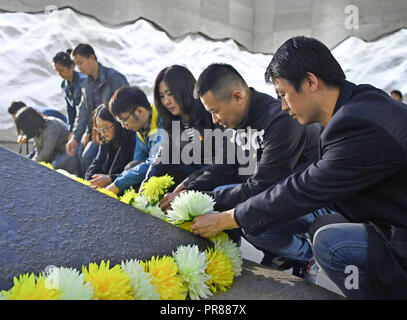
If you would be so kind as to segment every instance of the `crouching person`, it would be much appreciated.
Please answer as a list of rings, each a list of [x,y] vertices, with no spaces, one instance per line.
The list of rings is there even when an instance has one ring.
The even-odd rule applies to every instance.
[[[55,169],[63,169],[73,174],[78,175],[80,171],[79,162],[75,155],[71,156],[67,155],[65,151],[65,145],[68,139],[69,133],[69,129],[67,124],[61,120],[50,116],[45,117],[33,108],[29,107],[25,107],[17,112],[15,120],[19,135],[21,134],[25,136],[27,140],[34,138],[35,153],[31,159],[37,162],[42,162],[40,161],[51,163]]]
[[[115,116],[117,121],[125,128],[133,131],[136,136],[136,143],[133,161],[134,166],[124,171],[109,185],[106,188],[116,194],[121,194],[127,189],[131,187],[138,189],[145,178],[148,170],[152,162],[156,157],[161,141],[161,126],[156,108],[150,104],[144,92],[138,87],[129,86],[118,89],[113,95],[109,103],[109,111]]]

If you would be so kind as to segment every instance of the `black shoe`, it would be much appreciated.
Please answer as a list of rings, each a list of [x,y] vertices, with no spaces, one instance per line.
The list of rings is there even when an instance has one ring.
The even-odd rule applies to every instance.
[[[310,261],[306,262],[296,262],[294,266],[293,265],[293,270],[292,274],[301,278],[303,278],[308,281],[316,284],[317,276],[318,272],[321,270],[314,257]]]
[[[286,261],[282,258],[274,255],[268,252],[264,252],[264,256],[260,264],[271,268],[275,270],[283,271],[286,270],[290,269],[293,267],[292,263]]]

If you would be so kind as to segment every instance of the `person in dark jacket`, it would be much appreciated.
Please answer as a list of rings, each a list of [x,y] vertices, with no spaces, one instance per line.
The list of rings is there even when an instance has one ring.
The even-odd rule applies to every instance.
[[[70,56],[72,50],[67,50],[66,52],[62,51],[57,53],[53,58],[53,65],[55,70],[63,80],[61,83],[61,88],[64,94],[64,98],[66,102],[66,109],[68,117],[69,130],[72,132],[74,123],[76,116],[76,110],[79,106],[81,99],[81,88],[83,84],[87,77],[80,72],[74,70],[75,65]]]
[[[225,64],[212,64],[205,69],[200,76],[195,87],[196,98],[200,98],[206,110],[211,114],[214,123],[218,123],[228,129],[236,129],[235,141],[248,156],[246,159],[254,160],[255,164],[254,172],[244,181],[236,186],[213,192],[206,192],[215,198],[215,210],[225,210],[233,208],[240,203],[256,195],[297,170],[301,170],[318,158],[318,141],[320,133],[320,126],[316,124],[308,126],[302,126],[289,117],[288,113],[281,110],[281,101],[249,87],[239,73],[232,66]],[[267,233],[268,238],[245,236],[248,241],[263,251],[305,264],[313,257],[312,250],[306,238],[297,235],[307,233],[309,224],[318,216],[328,212],[315,210],[306,217],[294,228],[282,229],[272,235]],[[220,185],[235,183],[238,178],[243,179],[238,175],[243,163],[237,163],[216,164],[205,169],[203,173],[194,180],[190,180],[183,183],[185,189],[204,191],[211,190]]]
[[[90,181],[92,188],[104,188],[115,180],[122,172],[127,164],[132,161],[135,147],[135,138],[134,133],[122,127],[121,125],[113,116],[106,105],[102,104],[94,111],[94,116],[97,127],[95,129],[100,135],[98,152],[96,157],[88,169],[85,175],[85,179]]]
[[[348,298],[361,299],[378,299],[407,298],[407,129],[407,110],[403,104],[393,99],[383,91],[369,85],[356,85],[345,80],[345,76],[339,64],[325,45],[313,38],[296,37],[289,40],[278,49],[267,69],[266,80],[271,81],[282,98],[283,108],[301,124],[320,123],[324,128],[320,141],[320,159],[301,172],[295,173],[279,184],[240,204],[234,209],[220,213],[217,219],[224,222],[215,230],[209,226],[207,219],[196,219],[192,228],[196,233],[207,237],[224,229],[240,227],[248,234],[257,234],[266,229],[277,227],[295,219],[314,209],[331,205],[345,217],[344,222],[326,225],[317,230],[312,238],[316,261]]]
[[[213,159],[206,159],[204,147],[205,137],[205,129],[211,131],[218,127],[212,121],[210,114],[207,112],[199,99],[194,99],[193,92],[196,81],[191,72],[185,67],[178,65],[172,65],[161,70],[157,76],[154,85],[153,91],[155,104],[164,129],[166,133],[166,138],[161,144],[156,159],[151,165],[145,179],[146,182],[151,176],[160,176],[166,174],[173,176],[176,184],[180,183],[191,174],[197,170],[203,167],[205,163],[209,162]],[[188,154],[183,153],[184,148],[189,148]],[[198,155],[193,154],[194,150],[200,151]],[[173,156],[176,152],[180,157]]]

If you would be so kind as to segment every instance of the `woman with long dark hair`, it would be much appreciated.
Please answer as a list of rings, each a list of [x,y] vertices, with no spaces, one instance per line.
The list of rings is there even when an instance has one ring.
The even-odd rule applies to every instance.
[[[65,152],[65,145],[68,139],[69,133],[68,125],[61,120],[50,116],[46,117],[31,107],[24,107],[17,112],[15,120],[18,133],[25,136],[27,140],[34,138],[35,153],[31,159],[38,162],[47,162],[52,164],[55,169],[64,169],[73,174],[78,174],[79,170],[79,162],[76,156],[68,156]]]
[[[210,113],[206,111],[200,100],[194,99],[193,93],[196,80],[190,71],[186,68],[180,65],[173,65],[160,71],[155,80],[153,91],[155,104],[162,122],[162,126],[166,133],[163,140],[159,154],[155,162],[151,165],[145,181],[152,176],[159,176],[167,173],[175,177],[176,185],[191,174],[204,166],[204,149],[203,145],[205,129],[213,129],[218,126],[213,125]],[[184,147],[188,144],[192,145],[200,144],[200,148],[194,148],[188,147],[185,153]],[[194,154],[194,150],[199,152],[199,154]],[[175,157],[174,152],[180,155]]]
[[[98,152],[96,157],[86,172],[85,179],[90,180],[91,187],[96,188],[102,188],[108,185],[117,178],[124,169],[127,164],[133,160],[135,145],[135,137],[134,132],[128,130],[122,127],[109,111],[107,106],[103,104],[95,108],[94,115],[95,130],[100,137],[99,142]]]

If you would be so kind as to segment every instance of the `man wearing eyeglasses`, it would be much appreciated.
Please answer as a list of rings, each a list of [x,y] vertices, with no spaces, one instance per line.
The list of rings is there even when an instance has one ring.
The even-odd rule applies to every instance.
[[[161,142],[161,136],[162,130],[156,107],[150,104],[145,94],[139,87],[127,86],[119,89],[112,96],[109,103],[109,110],[121,124],[125,128],[136,132],[136,145],[134,155],[134,162],[136,165],[125,171],[112,183],[106,188],[116,194],[122,194],[124,191],[132,186],[138,187],[144,179],[152,161],[157,155],[158,148]]]

